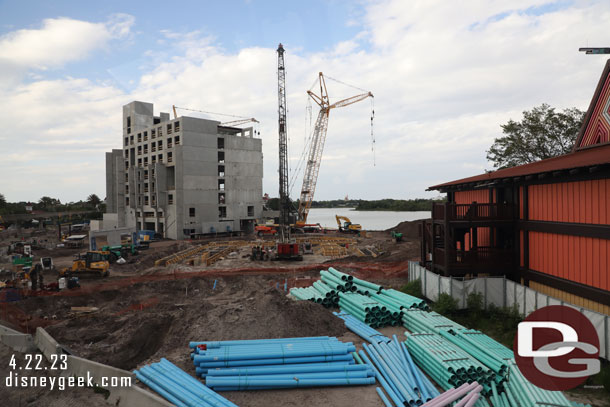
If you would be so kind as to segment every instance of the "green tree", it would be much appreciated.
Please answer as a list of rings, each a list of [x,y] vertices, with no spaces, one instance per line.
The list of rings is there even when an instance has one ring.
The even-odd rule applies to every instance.
[[[49,210],[54,208],[56,206],[61,205],[61,202],[57,199],[46,196],[44,196],[39,199],[38,203],[41,208],[45,210]]]
[[[499,169],[512,167],[562,155],[570,152],[573,146],[584,117],[584,112],[576,108],[565,109],[561,112],[557,112],[547,104],[543,104],[528,111],[523,111],[523,117],[521,121],[509,120],[507,124],[501,125],[504,136],[495,139],[493,144],[487,152],[487,159],[493,162],[494,167]]]
[[[92,194],[87,197],[87,203],[94,208],[101,203],[101,199],[95,194]]]
[[[3,194],[0,193],[0,208],[4,208],[5,207],[7,203],[5,198]]]

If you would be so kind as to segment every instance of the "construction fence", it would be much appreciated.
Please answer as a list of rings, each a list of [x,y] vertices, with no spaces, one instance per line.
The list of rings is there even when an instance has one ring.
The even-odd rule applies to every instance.
[[[467,298],[470,293],[480,293],[483,297],[485,309],[490,305],[506,308],[518,307],[519,313],[525,316],[540,308],[551,305],[562,305],[572,307],[586,316],[593,324],[598,334],[600,342],[600,357],[610,361],[610,317],[546,295],[502,277],[481,277],[468,279],[442,276],[432,272],[421,266],[417,262],[409,261],[408,276],[409,281],[420,280],[424,296],[430,300],[436,301],[442,292],[450,295],[457,300],[458,308],[463,309],[467,308]]]

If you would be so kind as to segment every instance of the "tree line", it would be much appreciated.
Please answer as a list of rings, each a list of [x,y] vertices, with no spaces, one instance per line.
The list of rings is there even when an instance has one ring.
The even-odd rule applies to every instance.
[[[85,200],[81,200],[77,202],[73,202],[63,203],[58,199],[46,196],[41,197],[37,202],[27,202],[23,201],[19,202],[8,202],[3,194],[0,193],[0,215],[19,214],[27,214],[26,206],[31,205],[34,211],[55,212],[77,211],[94,210],[100,212],[105,212],[105,205],[99,197],[95,194],[90,194]]]
[[[362,211],[430,211],[434,202],[444,202],[445,198],[426,199],[420,198],[418,199],[403,200],[397,199],[367,200],[358,199],[344,200],[345,199],[312,201],[312,208],[343,208],[347,207]],[[267,201],[267,208],[273,210],[279,210],[279,198],[272,198]],[[294,208],[298,207],[298,200],[293,202]]]

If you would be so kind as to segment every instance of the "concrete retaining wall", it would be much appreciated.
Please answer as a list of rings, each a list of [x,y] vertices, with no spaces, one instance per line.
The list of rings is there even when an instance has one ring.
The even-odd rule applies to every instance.
[[[132,407],[172,407],[173,405],[162,398],[146,390],[135,385],[135,375],[131,372],[72,355],[67,355],[67,369],[62,371],[62,376],[74,376],[86,378],[92,377],[93,383],[110,391],[110,395],[106,400],[108,404],[116,406]],[[42,328],[38,327],[34,338],[28,334],[23,334],[10,328],[0,325],[0,342],[21,353],[42,352],[46,359],[50,360],[52,354],[63,354],[62,346]],[[113,387],[111,383],[102,383],[102,377],[118,380],[119,387]],[[121,378],[130,380],[131,385],[127,387],[120,387]]]

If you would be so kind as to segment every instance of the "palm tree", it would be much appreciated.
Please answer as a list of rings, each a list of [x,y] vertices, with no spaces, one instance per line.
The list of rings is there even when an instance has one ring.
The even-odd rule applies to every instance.
[[[87,197],[87,203],[89,203],[92,207],[96,207],[101,203],[101,199],[95,194],[92,194]]]

